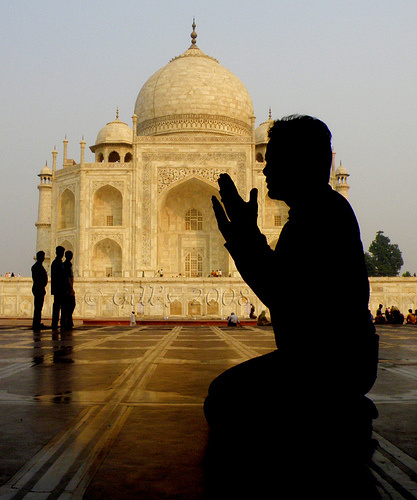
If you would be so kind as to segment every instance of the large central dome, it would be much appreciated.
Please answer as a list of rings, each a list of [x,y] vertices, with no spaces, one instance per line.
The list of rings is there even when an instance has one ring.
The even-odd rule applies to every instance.
[[[253,107],[251,97],[242,82],[231,72],[225,68],[215,59],[207,55],[196,46],[195,41],[195,30],[192,46],[181,55],[175,58],[149,78],[141,90],[136,100],[135,111],[137,118],[137,135],[157,135],[190,132],[245,136],[251,134]]]

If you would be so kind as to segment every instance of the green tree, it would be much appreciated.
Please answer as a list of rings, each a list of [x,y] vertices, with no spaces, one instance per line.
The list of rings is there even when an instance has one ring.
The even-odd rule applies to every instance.
[[[375,238],[369,248],[369,252],[365,253],[365,257],[368,273],[369,276],[380,277],[389,277],[398,276],[400,270],[404,262],[403,261],[402,254],[397,244],[391,244],[389,238],[383,234],[383,231],[378,231]]]

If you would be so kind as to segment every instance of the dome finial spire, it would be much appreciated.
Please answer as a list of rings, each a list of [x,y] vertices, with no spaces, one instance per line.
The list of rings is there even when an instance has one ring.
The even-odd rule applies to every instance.
[[[191,47],[193,48],[196,47],[196,42],[197,34],[195,30],[196,26],[195,19],[195,17],[193,17],[193,22],[192,26],[193,30],[191,34],[192,43]]]
[[[117,106],[116,115],[116,120],[119,119],[119,109]]]
[[[269,119],[272,119],[272,111],[270,106],[269,109]]]

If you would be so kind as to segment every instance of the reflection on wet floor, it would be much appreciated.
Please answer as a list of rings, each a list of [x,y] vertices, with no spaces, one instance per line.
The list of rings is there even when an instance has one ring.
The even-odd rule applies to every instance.
[[[20,405],[30,403],[33,409],[38,408],[53,416],[54,425],[47,419],[39,420],[39,414],[27,414],[27,427],[23,430],[10,425],[8,443],[25,443],[25,449],[33,450],[20,458],[15,457],[8,466],[9,474],[0,476],[5,483],[0,493],[18,490],[20,496],[46,488],[46,497],[83,490],[86,496],[109,486],[108,475],[116,462],[118,470],[124,465],[130,470],[130,465],[145,448],[142,440],[165,440],[164,450],[172,450],[177,458],[203,455],[207,431],[202,406],[210,380],[234,363],[246,359],[248,353],[237,352],[231,339],[219,338],[218,331],[208,326],[199,327],[163,326],[152,325],[145,327],[104,326],[76,329],[72,332],[58,333],[46,330],[37,335],[28,330],[13,331],[13,335],[0,335],[0,345],[9,355],[0,361],[0,405]],[[187,477],[171,463],[164,465],[170,479],[170,488],[181,492],[202,490],[201,463],[196,460],[185,466]],[[160,458],[142,457],[146,466],[137,468],[143,478],[160,468]],[[152,414],[152,433],[137,443],[133,437],[138,432],[134,422],[140,422],[141,428]],[[27,473],[22,481],[18,472],[30,460],[38,461],[37,472]],[[140,498],[145,482],[138,477],[129,487],[134,489],[134,497]],[[90,483],[76,482],[84,470],[95,471]],[[177,413],[174,434],[165,427],[173,415]],[[129,443],[120,447],[126,429],[129,429]],[[271,338],[271,332],[257,332],[253,329],[252,334]],[[185,438],[193,427],[195,433],[191,441]],[[56,464],[62,462],[71,466],[60,469]],[[104,450],[111,451],[103,463]],[[156,407],[158,416],[165,415],[164,419],[154,418]],[[49,448],[54,450],[54,460],[49,452]],[[251,353],[257,355],[255,348],[250,347]],[[0,455],[5,456],[0,442]],[[43,452],[38,453],[40,440]],[[54,427],[55,435],[48,431]]]
[[[46,361],[47,363],[51,358],[50,354],[52,353],[52,363],[72,363],[75,361],[70,357],[73,351],[73,339],[72,332],[65,332],[61,334],[57,332],[53,332],[48,334],[50,335],[50,341],[45,334],[41,335],[40,333],[33,333],[33,361],[36,366]]]

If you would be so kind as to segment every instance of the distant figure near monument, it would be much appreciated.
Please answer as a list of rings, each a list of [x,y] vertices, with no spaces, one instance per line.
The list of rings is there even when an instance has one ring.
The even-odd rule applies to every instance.
[[[56,246],[56,257],[51,265],[51,293],[54,297],[52,316],[52,327],[53,331],[58,329],[61,310],[63,305],[66,293],[67,285],[62,259],[64,255],[65,248],[61,246]],[[62,316],[61,318],[61,327],[62,325]]]
[[[44,302],[44,298],[46,293],[45,287],[46,288],[48,281],[48,275],[42,264],[45,258],[45,252],[39,250],[36,255],[36,263],[31,268],[32,277],[33,281],[32,292],[34,296],[34,310],[32,328],[35,332],[39,333],[41,329],[46,327],[41,322],[41,315]]]
[[[65,283],[65,294],[63,299],[61,315],[62,313],[61,325],[65,330],[69,330],[73,328],[73,312],[75,308],[76,303],[75,299],[74,282],[74,276],[72,266],[72,262],[73,253],[69,250],[65,252],[65,260],[63,263]]]
[[[269,491],[295,495],[287,498],[308,498],[317,491],[319,498],[362,498],[361,492],[366,491],[367,498],[373,498],[373,484],[365,464],[372,452],[372,419],[378,415],[374,404],[365,396],[377,379],[378,339],[368,311],[369,285],[358,224],[352,208],[344,197],[328,185],[332,158],[331,133],[323,122],[311,117],[295,115],[275,121],[270,129],[264,169],[270,199],[284,201],[290,208],[288,221],[284,226],[275,249],[271,249],[257,225],[258,208],[257,189],[252,189],[248,203],[242,199],[228,174],[221,174],[219,180],[221,202],[213,195],[212,201],[219,228],[241,276],[270,311],[277,350],[240,364],[226,371],[212,382],[205,403],[205,414],[213,435],[225,454],[234,452],[235,463],[227,472],[241,478],[245,488],[249,488],[252,474],[254,491],[258,498],[268,498]],[[320,306],[312,324],[301,321],[300,313],[305,300],[311,296]],[[353,305],[349,316],[340,321],[340,311],[346,304]],[[337,254],[340,265],[332,264],[331,255]],[[311,458],[307,465],[302,463],[302,456]],[[257,494],[265,487],[265,496]]]
[[[132,311],[130,319],[130,326],[136,326],[136,318],[135,311]]]

